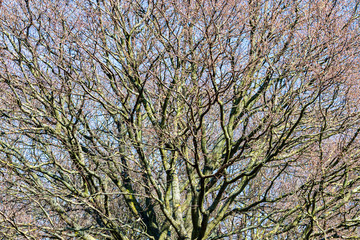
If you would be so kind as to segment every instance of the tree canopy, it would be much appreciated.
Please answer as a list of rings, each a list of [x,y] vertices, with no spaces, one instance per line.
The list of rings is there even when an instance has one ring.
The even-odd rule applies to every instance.
[[[359,93],[359,1],[308,0],[123,0],[4,0],[0,9],[0,239],[152,239],[156,240],[255,239],[360,239],[360,187],[359,134],[360,130]]]

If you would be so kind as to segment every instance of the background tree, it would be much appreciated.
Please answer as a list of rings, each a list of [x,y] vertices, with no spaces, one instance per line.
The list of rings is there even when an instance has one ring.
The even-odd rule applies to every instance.
[[[359,112],[358,108],[359,48],[359,14],[357,1],[266,1],[223,1],[219,0],[159,1],[76,0],[58,1],[17,0],[2,2],[0,17],[0,92],[0,153],[1,157],[0,236],[7,239],[223,239],[303,239],[358,238],[360,221],[359,208]]]

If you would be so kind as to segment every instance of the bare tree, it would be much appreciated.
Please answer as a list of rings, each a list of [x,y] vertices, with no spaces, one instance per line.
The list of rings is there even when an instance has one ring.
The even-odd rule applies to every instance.
[[[0,235],[2,239],[249,239],[355,239],[359,236],[360,217],[358,203],[360,199],[359,170],[359,64],[359,20],[358,1],[341,1],[319,0],[312,1],[282,0],[229,1],[221,0],[140,0],[124,1],[76,0],[56,1],[15,0],[2,2],[0,17],[0,157]]]

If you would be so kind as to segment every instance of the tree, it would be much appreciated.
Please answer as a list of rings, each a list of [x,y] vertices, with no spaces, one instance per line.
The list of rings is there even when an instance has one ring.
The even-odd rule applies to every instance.
[[[104,1],[97,0],[53,1],[18,0],[3,2],[1,7],[0,44],[0,96],[0,154],[1,158],[0,236],[7,239],[254,239],[305,239],[358,238],[360,221],[359,206],[359,111],[358,107],[359,51],[359,19],[358,2],[321,0],[312,1],[262,0],[236,1],[214,0],[164,1],[160,0]]]

